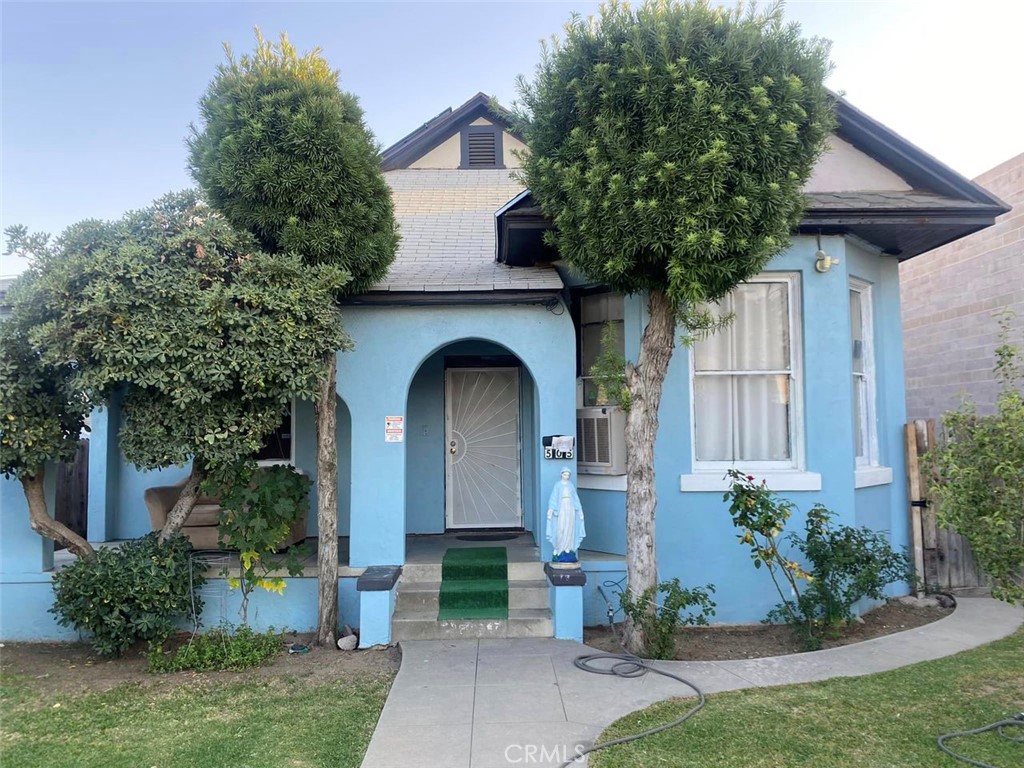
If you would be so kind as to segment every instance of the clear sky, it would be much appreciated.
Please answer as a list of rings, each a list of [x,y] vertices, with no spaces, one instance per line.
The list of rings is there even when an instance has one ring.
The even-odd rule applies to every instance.
[[[254,25],[273,38],[284,30],[301,50],[319,46],[341,75],[342,87],[359,95],[368,123],[382,144],[389,145],[442,110],[482,90],[507,103],[515,99],[514,77],[533,72],[541,39],[557,32],[572,12],[592,13],[597,4],[584,2],[343,3],[137,2],[1,2],[2,152],[0,222],[55,233],[83,218],[114,218],[165,193],[192,184],[185,167],[184,136],[197,114],[197,101],[223,58],[221,44],[228,41],[237,52],[251,49]],[[857,106],[970,178],[1024,151],[1024,2],[1013,0],[923,0],[790,2],[786,14],[802,24],[805,34],[833,39],[836,70],[828,84]],[[20,272],[19,260],[3,257],[0,274]]]

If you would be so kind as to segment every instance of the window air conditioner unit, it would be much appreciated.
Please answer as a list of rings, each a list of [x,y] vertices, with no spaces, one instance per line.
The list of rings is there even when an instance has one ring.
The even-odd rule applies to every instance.
[[[608,405],[581,408],[577,409],[577,458],[578,470],[581,474],[602,475],[624,475],[626,471],[625,444],[625,422],[626,414],[617,406]]]

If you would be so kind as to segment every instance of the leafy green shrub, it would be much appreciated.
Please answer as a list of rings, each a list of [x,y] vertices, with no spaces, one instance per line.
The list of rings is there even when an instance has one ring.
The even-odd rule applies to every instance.
[[[782,601],[768,613],[767,620],[789,623],[808,651],[820,648],[823,639],[854,618],[853,606],[863,598],[882,599],[887,584],[911,578],[907,554],[894,551],[884,535],[864,527],[831,526],[834,513],[818,503],[808,513],[803,538],[794,533],[782,534],[794,507],[793,503],[778,497],[763,484],[756,484],[751,477],[731,469],[732,487],[724,498],[729,501],[734,524],[744,531],[738,538],[750,547],[755,567],[766,567]],[[805,567],[780,551],[782,538],[802,554],[809,566]],[[787,596],[783,583],[790,588]]]
[[[205,634],[196,636],[173,652],[165,651],[161,644],[151,644],[147,658],[149,672],[166,673],[186,670],[205,671],[239,671],[262,665],[281,652],[283,645],[282,635],[274,632],[273,627],[267,633],[259,633],[244,625],[233,632],[228,625],[214,629]]]
[[[992,596],[1011,602],[1024,601],[1024,392],[1022,388],[1021,349],[1010,342],[1010,323],[1013,313],[1005,312],[999,316],[1001,344],[997,347],[995,373],[1001,386],[994,415],[978,416],[973,402],[967,400],[957,409],[944,414],[943,423],[949,441],[925,455],[923,465],[931,477],[930,490],[939,503],[938,516],[943,525],[952,527],[967,539],[981,567],[993,580]]]
[[[225,545],[239,550],[239,575],[228,579],[230,588],[241,590],[242,599],[240,611],[243,624],[247,624],[248,598],[257,587],[283,595],[285,579],[271,575],[283,568],[292,576],[302,575],[301,558],[307,553],[303,546],[292,547],[283,558],[269,559],[288,537],[290,531],[308,509],[311,481],[290,466],[280,465],[261,468],[250,462],[240,466],[216,487],[220,497],[219,541]]]
[[[816,616],[827,625],[835,626],[854,619],[853,606],[862,599],[882,600],[887,584],[912,579],[911,564],[906,553],[893,550],[885,535],[865,527],[854,527],[843,525],[833,528],[830,524],[834,514],[817,504],[808,515],[804,538],[792,534],[787,537],[809,562],[813,576],[803,597],[807,602],[804,612]]]
[[[91,633],[90,643],[96,652],[105,656],[119,656],[139,639],[159,644],[168,637],[179,620],[188,617],[196,622],[203,608],[199,590],[204,581],[205,566],[191,559],[191,544],[179,533],[161,544],[155,532],[136,540],[126,542],[119,547],[99,549],[93,557],[82,558],[55,573],[53,579],[55,603],[50,612],[55,614],[60,625]]]
[[[657,589],[649,588],[638,597],[633,597],[627,588],[620,593],[620,601],[624,613],[642,628],[646,643],[644,650],[644,657],[658,659],[673,659],[675,655],[675,632],[678,627],[686,625],[708,625],[707,616],[714,616],[716,605],[709,594],[715,591],[714,585],[709,584],[704,588],[697,587],[690,589],[683,588],[677,578],[657,584]],[[656,611],[647,610],[653,602]],[[664,595],[659,602],[658,595]]]
[[[826,636],[834,636],[840,627],[854,619],[853,606],[862,599],[882,599],[887,584],[912,578],[910,561],[906,553],[894,551],[884,535],[864,527],[857,528],[844,525],[833,528],[830,524],[833,514],[821,505],[815,505],[808,514],[804,538],[790,533],[786,538],[810,562],[810,574],[805,590],[796,598],[799,620],[792,623],[806,648],[817,649]],[[776,609],[768,615],[770,619],[787,618],[787,612]]]

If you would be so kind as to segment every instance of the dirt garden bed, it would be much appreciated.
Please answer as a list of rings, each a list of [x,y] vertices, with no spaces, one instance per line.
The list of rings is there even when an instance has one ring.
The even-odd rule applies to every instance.
[[[74,694],[109,690],[125,683],[152,686],[172,687],[189,683],[199,678],[228,683],[257,677],[285,677],[296,679],[315,676],[317,683],[351,679],[355,677],[397,673],[401,657],[398,648],[373,649],[347,652],[331,648],[311,647],[307,654],[289,654],[286,649],[269,664],[241,672],[185,672],[166,674],[148,673],[144,644],[131,649],[122,658],[108,659],[96,655],[88,645],[81,643],[8,643],[0,644],[0,674],[11,674],[33,679],[36,690],[44,694]],[[285,636],[285,642],[312,643],[312,635],[290,634]]]
[[[676,659],[710,661],[756,658],[801,653],[804,649],[787,625],[752,625],[732,625],[701,627],[686,627],[679,630],[676,637]],[[839,637],[825,642],[823,648],[838,647],[915,628],[948,616],[953,609],[936,606],[918,607],[891,601],[863,615],[863,623],[857,623],[843,629]],[[606,626],[584,629],[584,641],[588,646],[608,652],[621,652],[621,647],[617,638],[622,635],[619,626],[613,631]]]

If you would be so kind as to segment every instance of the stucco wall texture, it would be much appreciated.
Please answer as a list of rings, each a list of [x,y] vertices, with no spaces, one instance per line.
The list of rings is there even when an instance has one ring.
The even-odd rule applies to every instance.
[[[998,343],[998,325],[993,313],[1005,307],[1016,313],[1012,330],[1019,345],[1024,335],[1024,152],[973,179],[1014,208],[996,220],[996,225],[903,263],[900,270],[908,419],[936,418],[960,404],[965,393],[973,399],[980,413],[992,413],[999,388],[993,374],[994,350]]]

